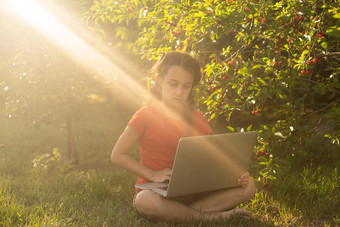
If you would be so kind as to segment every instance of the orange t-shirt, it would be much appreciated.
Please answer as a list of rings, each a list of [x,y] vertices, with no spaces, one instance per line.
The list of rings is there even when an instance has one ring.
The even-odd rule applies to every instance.
[[[140,135],[139,140],[139,148],[141,163],[142,164],[154,170],[160,170],[168,168],[172,168],[177,148],[177,145],[180,138],[187,136],[188,131],[188,127],[185,121],[171,118],[163,111],[159,103],[155,103],[155,104],[144,107],[137,111],[131,119],[128,124],[131,127]],[[191,136],[206,135],[210,134],[212,130],[207,123],[205,117],[198,111],[194,110],[192,113],[192,122],[193,128]],[[137,184],[149,182],[149,181],[138,176],[137,180]]]

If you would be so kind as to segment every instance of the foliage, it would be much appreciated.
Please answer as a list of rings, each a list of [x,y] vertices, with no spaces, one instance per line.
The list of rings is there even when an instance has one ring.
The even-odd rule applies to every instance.
[[[51,153],[47,153],[40,155],[39,155],[34,159],[33,160],[33,167],[38,171],[40,171],[46,169],[56,169],[60,171],[63,171],[64,167],[61,162],[61,155],[58,148],[54,148],[52,152],[52,155]]]
[[[20,118],[25,119],[38,130],[42,124],[48,124],[60,128],[68,129],[69,161],[76,163],[78,162],[77,146],[77,133],[76,123],[79,117],[82,105],[95,102],[100,103],[106,101],[108,93],[101,84],[94,82],[97,75],[89,75],[90,73],[82,68],[77,62],[70,61],[70,57],[63,52],[63,48],[52,43],[37,30],[32,29],[31,25],[20,19],[20,17],[6,7],[6,2],[1,2],[0,12],[1,22],[0,34],[1,40],[6,45],[1,45],[0,58],[0,113],[4,113],[10,118]],[[65,8],[72,8],[74,14],[79,14],[81,10],[80,6],[87,3],[83,1],[60,1],[57,3]],[[79,16],[74,15],[70,18],[77,18],[79,21]],[[86,30],[78,27],[78,32]],[[57,18],[67,22],[65,18]],[[110,97],[112,102],[114,98]]]
[[[1,3],[3,8],[1,12],[2,22],[1,34],[2,40],[7,45],[2,45],[0,54],[1,62],[0,70],[1,80],[0,89],[2,93],[0,111],[7,114],[11,117],[20,116],[34,121],[37,125],[42,122],[61,126],[65,121],[65,115],[73,112],[74,105],[85,96],[87,84],[82,78],[83,74],[76,64],[71,63],[60,50],[52,44],[37,31],[33,30],[30,25],[15,17],[11,11],[6,9],[5,3]],[[24,35],[25,39],[21,39]]]
[[[100,24],[111,23],[117,36],[121,40],[120,45],[126,45],[127,50],[133,50],[147,61],[157,60],[166,51],[186,51],[201,60],[205,77],[196,91],[200,107],[211,124],[223,131],[257,130],[260,134],[256,154],[261,166],[258,177],[264,183],[271,179],[275,179],[275,171],[278,165],[283,165],[296,156],[308,157],[312,152],[305,150],[300,151],[299,146],[324,136],[330,139],[331,150],[339,150],[340,130],[340,96],[339,55],[340,25],[339,2],[335,0],[322,1],[314,0],[299,1],[297,0],[283,1],[250,0],[244,1],[222,0],[202,1],[187,0],[139,1],[117,1],[95,0],[86,15],[88,19]],[[322,156],[327,155],[327,151],[313,151]],[[330,164],[340,164],[335,159],[330,158]],[[331,152],[339,158],[339,152]],[[135,24],[138,24],[138,36]]]

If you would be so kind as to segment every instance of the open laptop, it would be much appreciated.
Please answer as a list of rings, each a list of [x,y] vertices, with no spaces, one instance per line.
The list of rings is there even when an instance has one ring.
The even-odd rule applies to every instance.
[[[203,136],[187,137],[181,138],[178,144],[177,151],[172,170],[172,174],[169,182],[161,182],[163,183],[152,182],[136,185],[137,188],[151,190],[164,197],[171,198],[180,196],[229,188],[238,186],[236,182],[239,176],[245,172],[249,167],[251,157],[258,133],[251,130],[251,132],[245,132],[222,134]]]

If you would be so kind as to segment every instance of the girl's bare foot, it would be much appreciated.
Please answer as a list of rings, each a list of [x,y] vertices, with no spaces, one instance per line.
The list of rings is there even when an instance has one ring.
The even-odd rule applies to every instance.
[[[221,214],[223,218],[227,218],[227,219],[231,217],[233,215],[240,215],[248,217],[250,216],[250,212],[247,210],[239,208],[236,208],[222,212],[221,213]]]
[[[221,218],[225,219],[229,219],[232,215],[240,215],[246,217],[250,217],[250,213],[248,210],[237,208],[235,208],[230,210],[219,212],[204,212],[200,214],[203,215],[203,219],[210,220],[215,220]]]

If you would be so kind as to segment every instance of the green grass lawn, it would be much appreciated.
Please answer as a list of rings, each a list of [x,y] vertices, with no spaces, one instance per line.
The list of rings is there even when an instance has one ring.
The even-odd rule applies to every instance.
[[[111,165],[109,158],[112,147],[120,131],[124,128],[125,122],[120,119],[113,119],[115,127],[111,127],[105,121],[93,123],[87,121],[80,125],[79,138],[79,151],[81,155],[81,166],[71,169],[64,164],[65,151],[65,131],[45,126],[37,130],[26,126],[19,120],[10,120],[0,117],[1,128],[0,137],[0,226],[7,226],[172,226],[172,223],[154,223],[141,218],[133,211],[132,200],[134,193],[135,176]],[[254,198],[241,206],[252,211],[252,217],[248,219],[236,216],[228,220],[218,220],[212,223],[198,222],[189,222],[179,226],[340,226],[340,207],[339,170],[332,167],[307,165],[280,172],[272,189],[268,191],[261,189],[260,185]]]

